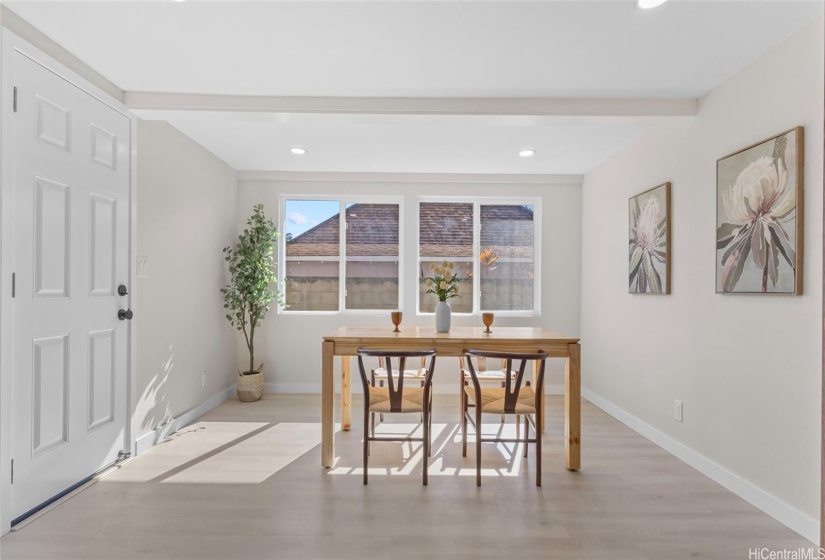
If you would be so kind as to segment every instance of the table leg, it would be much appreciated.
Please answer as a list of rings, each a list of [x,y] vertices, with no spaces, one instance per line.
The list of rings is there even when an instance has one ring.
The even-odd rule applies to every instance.
[[[348,432],[351,428],[351,356],[341,356],[342,387],[341,400],[341,429]]]
[[[541,406],[541,426],[537,428],[539,428],[541,432],[545,432],[546,420],[546,395],[547,373],[545,368],[545,380],[544,378],[545,387],[542,395]],[[534,387],[537,386],[537,378],[538,374],[541,364],[541,360],[535,360],[533,366],[533,383]]]
[[[334,367],[333,342],[325,341],[322,344],[322,452],[321,463],[323,467],[332,468],[334,457]]]
[[[580,470],[580,442],[581,420],[581,387],[580,364],[580,346],[577,342],[568,345],[569,354],[566,365],[565,388],[565,457],[566,467],[571,470]]]

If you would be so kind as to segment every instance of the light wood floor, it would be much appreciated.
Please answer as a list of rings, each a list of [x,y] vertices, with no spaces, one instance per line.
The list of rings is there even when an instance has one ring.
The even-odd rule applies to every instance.
[[[429,487],[421,486],[420,452],[415,445],[396,443],[374,444],[368,487],[361,485],[361,402],[355,398],[353,431],[337,433],[335,469],[320,468],[320,398],[316,396],[267,395],[258,403],[227,402],[170,438],[17,532],[0,539],[0,557],[4,560],[25,559],[404,559],[408,558],[503,559],[747,559],[749,547],[798,549],[813,545],[586,402],[583,406],[583,470],[569,473],[562,464],[561,397],[548,398],[550,414],[544,440],[543,488],[535,488],[532,447],[527,461],[511,460],[511,449],[485,444],[482,488],[475,487],[473,447],[463,460],[457,437],[457,397],[437,396],[433,428],[436,435]],[[383,429],[414,430],[416,416],[395,416]],[[494,416],[484,431],[501,428]]]

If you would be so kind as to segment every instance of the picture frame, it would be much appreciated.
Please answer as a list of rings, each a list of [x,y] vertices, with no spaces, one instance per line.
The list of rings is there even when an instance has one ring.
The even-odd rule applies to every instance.
[[[717,160],[716,197],[716,292],[722,294],[779,294],[802,295],[804,232],[804,129],[799,126],[770,137]]]
[[[630,294],[670,294],[671,282],[671,182],[666,182],[629,198],[629,283],[628,288]]]

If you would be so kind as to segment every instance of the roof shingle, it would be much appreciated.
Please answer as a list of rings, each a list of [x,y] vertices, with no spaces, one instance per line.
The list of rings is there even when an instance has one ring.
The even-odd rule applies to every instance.
[[[422,257],[443,257],[473,258],[473,203],[424,202],[419,205],[419,233],[420,253]],[[347,256],[397,256],[399,241],[399,206],[395,204],[353,204],[346,208],[346,238]],[[480,242],[483,248],[492,247],[503,257],[532,257],[533,237],[533,212],[531,208],[517,205],[480,205],[482,229]],[[287,257],[325,256],[337,257],[339,253],[340,228],[339,215],[337,214],[287,242]]]

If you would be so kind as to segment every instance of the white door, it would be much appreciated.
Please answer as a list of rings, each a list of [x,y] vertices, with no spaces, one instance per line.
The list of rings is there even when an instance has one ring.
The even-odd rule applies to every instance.
[[[12,520],[23,515],[115,460],[125,445],[127,386],[128,321],[118,319],[118,310],[128,308],[129,296],[118,295],[119,284],[128,285],[129,259],[130,120],[126,116],[16,51],[13,72],[17,106],[13,117],[14,295],[12,302],[13,371],[12,450],[13,461]]]

